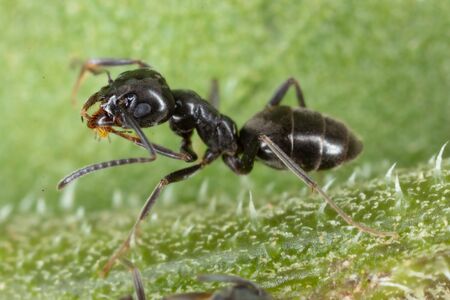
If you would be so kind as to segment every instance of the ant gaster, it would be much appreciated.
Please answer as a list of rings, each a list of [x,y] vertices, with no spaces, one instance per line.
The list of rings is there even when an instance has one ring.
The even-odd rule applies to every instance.
[[[103,87],[89,98],[81,110],[82,118],[87,119],[87,125],[102,136],[114,133],[143,147],[150,153],[149,157],[134,158],[114,160],[90,165],[73,172],[59,182],[58,189],[62,189],[66,185],[79,177],[97,170],[119,165],[149,162],[156,158],[156,153],[172,158],[192,162],[198,158],[191,146],[191,136],[195,130],[207,147],[200,162],[168,174],[161,179],[145,203],[128,237],[108,261],[103,270],[104,276],[108,273],[116,260],[124,255],[129,249],[131,240],[141,222],[148,214],[163,189],[169,184],[187,179],[220,157],[235,174],[247,174],[252,170],[255,159],[275,169],[289,169],[314,191],[318,192],[329,205],[349,224],[356,227],[360,230],[378,236],[397,236],[396,232],[382,232],[355,222],[333,202],[331,198],[307,175],[305,171],[330,169],[356,157],[362,151],[362,144],[344,124],[320,113],[307,109],[300,85],[293,77],[281,84],[264,109],[255,115],[238,131],[235,122],[230,118],[222,114],[210,103],[204,100],[195,91],[179,89],[171,89],[162,75],[140,60],[112,59],[91,59],[84,64],[74,88],[75,94],[85,73],[90,72],[95,74],[106,72],[109,79],[108,85]],[[180,152],[174,152],[148,140],[141,128],[154,126],[168,121],[172,131],[182,139]],[[137,64],[139,69],[123,72],[114,81],[105,67],[128,65]],[[294,86],[299,107],[294,108],[280,104],[290,86]],[[89,108],[98,103],[100,108],[92,115],[88,115]],[[212,98],[217,98],[217,88],[213,88]],[[134,130],[137,136],[132,135],[122,129]]]

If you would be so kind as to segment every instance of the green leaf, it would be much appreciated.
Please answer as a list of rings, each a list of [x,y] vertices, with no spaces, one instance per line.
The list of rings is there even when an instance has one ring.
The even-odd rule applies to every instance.
[[[450,236],[449,232],[450,182],[449,160],[445,160],[439,173],[433,166],[395,172],[391,179],[382,178],[351,184],[342,183],[329,192],[338,204],[356,220],[380,229],[397,231],[401,237],[397,240],[370,236],[348,226],[331,210],[323,205],[322,199],[307,192],[272,195],[271,199],[255,200],[256,209],[252,212],[250,199],[246,197],[233,201],[218,201],[212,206],[198,205],[194,202],[184,205],[170,205],[161,209],[143,226],[138,245],[134,247],[130,257],[142,272],[147,293],[150,299],[178,292],[210,290],[224,285],[199,283],[195,279],[197,274],[223,273],[234,274],[253,280],[281,299],[304,297],[322,298],[351,296],[378,299],[397,297],[442,297],[449,295]],[[125,237],[132,224],[137,211],[122,208],[85,216],[81,209],[52,214],[46,213],[10,216],[2,231],[0,288],[3,295],[25,299],[48,298],[116,298],[132,293],[133,289],[130,273],[123,266],[117,265],[107,279],[99,278],[98,273],[108,257]]]

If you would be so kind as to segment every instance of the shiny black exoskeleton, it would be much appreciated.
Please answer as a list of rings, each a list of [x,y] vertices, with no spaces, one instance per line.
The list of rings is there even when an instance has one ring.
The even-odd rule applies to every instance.
[[[361,142],[340,122],[313,111],[306,109],[301,91],[297,81],[292,78],[285,82],[269,102],[264,110],[252,117],[243,127],[238,134],[236,124],[228,117],[222,114],[208,102],[204,100],[192,90],[171,90],[161,74],[150,68],[142,68],[136,70],[124,72],[114,81],[94,95],[105,112],[97,122],[98,126],[120,126],[127,129],[133,127],[120,110],[120,104],[140,128],[151,127],[168,121],[172,130],[182,138],[181,152],[190,155],[189,161],[196,160],[196,155],[191,146],[191,136],[195,130],[208,148],[207,153],[209,158],[222,156],[226,164],[236,173],[246,174],[251,171],[255,157],[270,167],[281,169],[287,168],[259,137],[265,134],[306,171],[330,169],[357,156],[362,148]],[[295,108],[279,105],[290,85],[297,87],[300,107]]]
[[[83,75],[87,70],[93,73],[106,72],[109,78],[109,83],[89,98],[83,107],[81,115],[88,120],[88,127],[94,129],[102,136],[112,133],[116,134],[146,148],[150,152],[150,157],[115,160],[88,166],[72,173],[59,183],[58,188],[62,188],[68,183],[81,176],[100,169],[123,164],[148,162],[156,159],[156,153],[173,158],[190,162],[196,160],[197,156],[191,146],[191,137],[195,130],[207,148],[200,162],[169,174],[162,178],[146,202],[132,231],[122,246],[113,256],[103,270],[107,273],[115,260],[123,255],[129,247],[131,237],[139,224],[147,215],[164,187],[172,183],[186,179],[220,157],[231,170],[238,174],[246,174],[250,172],[256,159],[273,168],[290,170],[324,198],[327,202],[348,223],[364,231],[381,236],[395,236],[395,233],[378,231],[355,222],[339,208],[304,171],[330,169],[356,157],[362,151],[362,144],[343,123],[306,108],[304,98],[299,83],[293,78],[286,80],[278,89],[262,111],[253,116],[238,133],[236,124],[228,117],[222,114],[210,103],[191,90],[171,89],[162,75],[139,60],[98,59],[85,62],[76,85],[76,90]],[[157,125],[168,121],[172,131],[182,138],[180,153],[177,153],[149,141],[141,129]],[[105,70],[101,67],[137,64],[142,68],[122,73],[114,81]],[[287,91],[292,85],[295,89],[299,107],[294,108],[280,105]],[[92,115],[88,115],[89,108],[98,103],[100,108]],[[114,128],[134,129],[136,137]],[[217,88],[215,85],[211,94],[211,99],[217,99]]]
[[[234,156],[224,155],[225,162],[237,173],[245,174],[251,171],[254,154],[265,164],[276,169],[285,169],[286,165],[273,152],[265,143],[259,140],[260,136],[265,135],[281,148],[285,153],[306,171],[330,169],[356,157],[362,151],[362,144],[349,130],[344,124],[314,111],[305,108],[304,101],[300,101],[300,107],[296,108],[278,105],[281,100],[280,94],[276,93],[265,109],[254,116],[246,123],[240,131],[238,141],[244,159]],[[292,77],[279,88],[284,91],[290,84],[299,85]]]

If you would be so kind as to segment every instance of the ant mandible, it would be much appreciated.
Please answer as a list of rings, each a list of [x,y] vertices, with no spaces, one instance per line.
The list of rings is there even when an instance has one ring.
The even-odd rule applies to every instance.
[[[373,235],[397,237],[397,233],[380,231],[356,222],[335,204],[331,199],[305,171],[330,169],[356,157],[362,151],[362,144],[343,123],[306,108],[304,97],[298,81],[293,78],[286,80],[276,91],[263,110],[255,115],[238,131],[235,122],[230,118],[222,114],[210,103],[191,90],[171,89],[162,75],[140,60],[118,59],[92,59],[84,63],[73,90],[74,97],[86,72],[95,74],[108,73],[108,84],[92,95],[83,106],[81,112],[82,118],[86,119],[88,127],[95,130],[101,138],[111,133],[115,134],[145,148],[150,153],[149,157],[120,159],[90,165],[73,172],[59,182],[58,189],[62,189],[69,183],[79,177],[98,170],[120,165],[151,162],[156,158],[156,153],[172,158],[192,162],[198,158],[191,145],[191,136],[195,130],[207,147],[207,149],[200,162],[169,174],[162,178],[146,201],[131,231],[123,243],[110,258],[103,270],[104,276],[108,273],[116,260],[124,255],[130,247],[130,243],[140,224],[147,216],[162,190],[169,184],[187,179],[220,157],[233,172],[240,175],[247,174],[252,170],[255,158],[275,169],[288,169],[303,181],[314,191],[318,192],[322,197],[348,224]],[[180,152],[175,152],[149,141],[141,128],[155,126],[168,121],[172,131],[182,138]],[[294,108],[280,104],[290,86],[294,86],[299,107]],[[114,81],[105,67],[133,65],[139,65],[138,69],[123,72]],[[88,110],[99,102],[99,108],[94,114],[89,115]],[[213,88],[211,98],[217,98],[217,88]],[[133,129],[138,136],[133,136],[125,130]]]

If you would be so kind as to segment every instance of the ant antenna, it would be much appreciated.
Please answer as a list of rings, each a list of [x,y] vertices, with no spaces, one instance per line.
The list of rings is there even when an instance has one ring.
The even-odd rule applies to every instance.
[[[136,158],[129,158],[112,160],[93,164],[83,167],[71,173],[63,178],[57,185],[57,189],[60,190],[73,181],[80,177],[99,170],[112,167],[130,164],[145,163],[151,162],[155,159],[151,157],[138,157]]]
[[[126,59],[98,58],[99,59],[90,59],[84,62],[76,59],[72,61],[71,65],[74,66],[81,64],[82,66],[76,81],[73,87],[71,95],[71,101],[73,106],[77,105],[76,104],[76,96],[81,85],[84,79],[87,72],[97,75],[102,73],[106,73],[108,77],[108,82],[110,85],[113,81],[109,71],[104,68],[109,67],[130,65],[135,64],[142,68],[151,68],[151,66],[144,62],[140,60]]]

